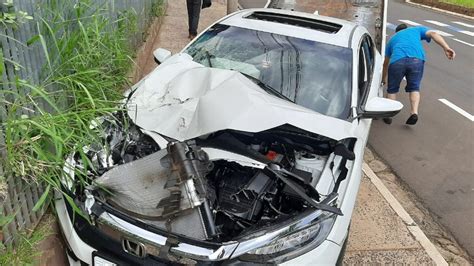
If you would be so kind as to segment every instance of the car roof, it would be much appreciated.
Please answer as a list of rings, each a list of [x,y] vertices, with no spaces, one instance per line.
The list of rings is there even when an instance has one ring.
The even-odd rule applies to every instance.
[[[357,24],[343,20],[319,15],[294,11],[266,8],[264,9],[245,9],[234,13],[221,20],[219,23],[226,25],[273,33],[293,37],[315,41],[343,47],[351,47],[351,43],[352,34]],[[317,24],[323,23],[336,26],[337,30],[333,31],[321,30],[316,27],[305,27],[291,21],[298,21],[298,18]],[[284,19],[277,20],[255,19],[253,14],[265,14],[270,16],[274,15]]]

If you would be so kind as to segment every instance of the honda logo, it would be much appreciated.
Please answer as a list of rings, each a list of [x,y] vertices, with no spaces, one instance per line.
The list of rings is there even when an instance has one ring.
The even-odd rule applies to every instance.
[[[129,254],[142,258],[146,256],[146,250],[145,246],[141,243],[137,242],[127,239],[123,238],[122,241],[122,246],[123,250]]]

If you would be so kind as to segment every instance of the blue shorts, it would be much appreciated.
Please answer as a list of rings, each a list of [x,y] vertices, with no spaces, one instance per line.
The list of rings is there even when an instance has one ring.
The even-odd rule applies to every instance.
[[[392,94],[398,93],[402,79],[406,76],[407,83],[405,89],[406,92],[412,92],[420,90],[420,84],[422,79],[424,67],[424,61],[420,59],[416,58],[403,58],[390,64],[388,70],[388,82],[387,93]]]

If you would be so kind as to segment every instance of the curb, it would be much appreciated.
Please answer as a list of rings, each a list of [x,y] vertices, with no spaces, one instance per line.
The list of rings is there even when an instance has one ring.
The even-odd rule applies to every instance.
[[[421,229],[415,222],[408,213],[402,206],[400,203],[387,188],[380,179],[369,166],[365,161],[363,164],[363,171],[395,212],[403,221],[406,225],[408,229],[413,236],[423,248],[430,257],[435,263],[437,265],[449,265],[444,258],[431,241],[427,237]]]
[[[144,57],[148,55],[152,55],[153,51],[153,45],[158,37],[165,16],[168,8],[168,0],[163,0],[163,14],[160,16],[155,18],[150,24],[146,32],[145,40],[142,45],[138,47],[138,50],[135,56],[134,62],[135,66],[133,67],[132,76],[131,74],[132,83],[135,84],[145,76],[144,69],[146,66],[146,62],[141,62],[139,58]],[[152,41],[148,42],[148,41],[152,35]],[[158,25],[155,28],[154,25]]]
[[[474,20],[474,17],[468,16],[469,15],[460,14],[455,12],[449,11],[442,9],[426,5],[412,2],[411,0],[405,0],[406,3],[416,6],[424,8],[433,10],[438,12],[452,15],[460,17],[465,19]]]

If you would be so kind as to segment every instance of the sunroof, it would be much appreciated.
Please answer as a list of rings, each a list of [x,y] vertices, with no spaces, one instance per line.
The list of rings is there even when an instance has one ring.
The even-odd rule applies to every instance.
[[[258,20],[275,22],[283,24],[292,25],[311,29],[325,32],[330,33],[337,33],[342,27],[342,25],[325,21],[295,16],[291,15],[266,12],[259,11],[252,13],[245,18],[249,19],[253,19]]]

